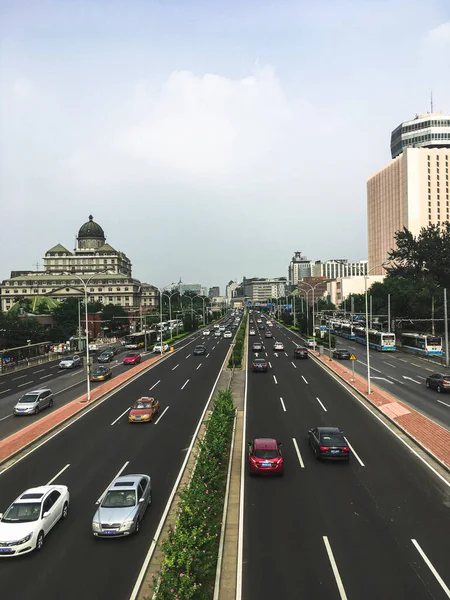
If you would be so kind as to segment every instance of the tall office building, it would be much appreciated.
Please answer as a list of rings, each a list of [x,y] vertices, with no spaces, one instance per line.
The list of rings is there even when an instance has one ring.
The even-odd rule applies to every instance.
[[[209,298],[218,297],[220,296],[220,287],[218,286],[212,286],[214,287],[210,287],[209,290],[208,294]]]
[[[306,256],[302,256],[301,252],[296,251],[294,254],[288,267],[288,282],[289,286],[296,286],[301,279],[311,276],[311,262]]]
[[[415,235],[419,234],[421,228],[433,224],[441,225],[450,219],[449,206],[450,115],[427,114],[398,126],[392,134],[391,145],[392,161],[382,169],[369,178],[367,184],[368,257],[371,274],[384,274],[384,269],[379,265],[388,260],[389,252],[395,248],[395,233],[401,230],[405,227]]]

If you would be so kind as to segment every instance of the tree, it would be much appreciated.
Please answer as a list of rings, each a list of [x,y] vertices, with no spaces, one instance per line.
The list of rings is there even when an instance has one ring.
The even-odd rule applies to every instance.
[[[54,324],[61,337],[60,339],[67,340],[77,333],[78,323],[78,298],[68,298],[63,300],[51,311],[54,319]],[[79,310],[83,310],[81,306]]]
[[[120,328],[119,326],[123,325],[127,325],[127,319],[126,321],[127,314],[121,306],[110,304],[103,307],[101,316],[102,326],[108,328],[111,332],[115,331]]]

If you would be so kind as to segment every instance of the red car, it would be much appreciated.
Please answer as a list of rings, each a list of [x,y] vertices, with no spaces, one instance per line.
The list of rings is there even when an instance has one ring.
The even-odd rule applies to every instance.
[[[271,475],[269,474],[280,475],[284,475],[284,463],[281,448],[282,444],[273,438],[258,438],[248,443],[249,451],[249,472],[251,475],[256,474]]]
[[[132,352],[134,353],[127,353],[124,358],[123,363],[125,365],[135,365],[140,363],[141,361],[141,355],[138,353]]]

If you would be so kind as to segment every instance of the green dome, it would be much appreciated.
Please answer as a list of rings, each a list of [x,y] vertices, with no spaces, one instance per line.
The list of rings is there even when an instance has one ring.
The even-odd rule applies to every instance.
[[[100,238],[105,239],[104,231],[98,224],[93,221],[93,216],[89,214],[89,221],[83,224],[79,230],[78,237],[79,239],[88,238]]]

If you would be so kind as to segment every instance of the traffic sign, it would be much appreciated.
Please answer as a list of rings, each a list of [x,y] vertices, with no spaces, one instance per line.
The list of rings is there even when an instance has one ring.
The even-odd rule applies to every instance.
[[[350,356],[350,360],[354,361],[357,360],[355,355],[352,353]]]

